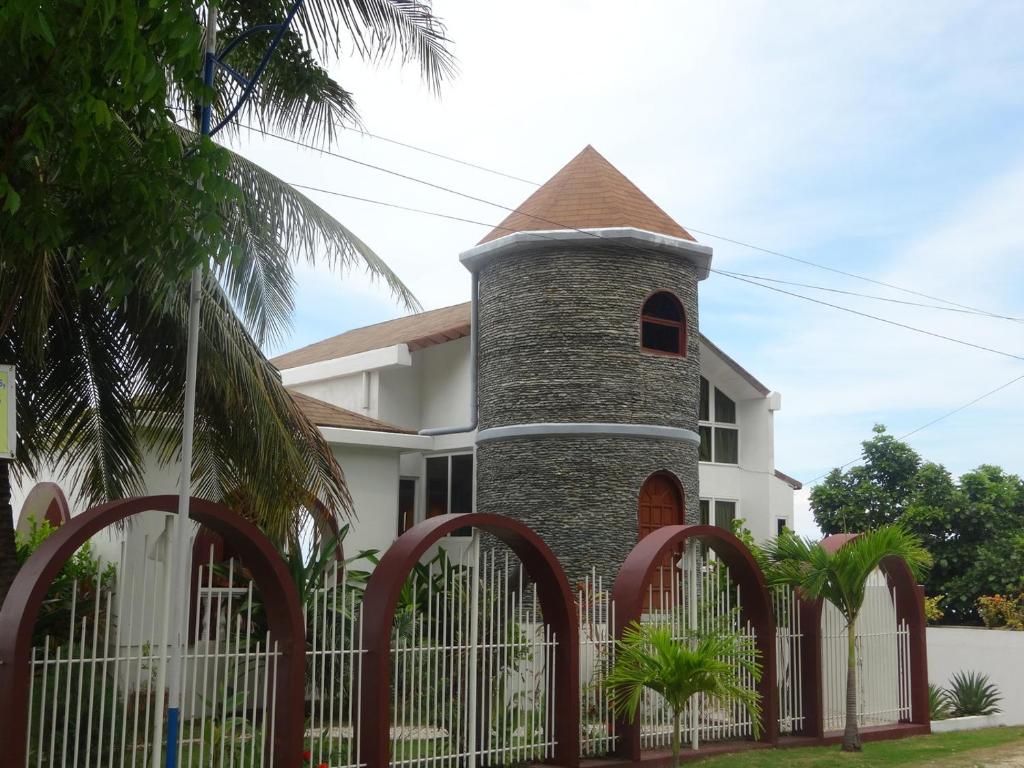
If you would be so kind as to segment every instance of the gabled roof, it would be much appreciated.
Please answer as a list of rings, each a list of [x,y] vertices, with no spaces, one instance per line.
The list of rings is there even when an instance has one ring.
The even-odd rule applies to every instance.
[[[468,336],[470,331],[469,303],[415,314],[352,330],[283,354],[270,360],[278,371],[400,344],[407,344],[410,351]]]
[[[801,482],[777,469],[774,472],[775,477],[783,481],[795,490],[800,490],[804,487]]]
[[[289,388],[288,392],[298,407],[315,426],[408,434],[412,434],[411,431],[334,405],[324,401]]]
[[[575,157],[481,240],[480,244],[517,232],[551,230],[629,227],[693,241],[693,237],[589,144]]]

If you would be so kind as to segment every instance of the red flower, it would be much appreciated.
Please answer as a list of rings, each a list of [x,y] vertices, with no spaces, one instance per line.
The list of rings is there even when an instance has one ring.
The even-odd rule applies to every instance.
[[[307,750],[302,753],[303,760],[308,763],[311,759],[311,751]]]
[[[330,768],[330,766],[326,763],[322,763],[318,764],[317,768]]]

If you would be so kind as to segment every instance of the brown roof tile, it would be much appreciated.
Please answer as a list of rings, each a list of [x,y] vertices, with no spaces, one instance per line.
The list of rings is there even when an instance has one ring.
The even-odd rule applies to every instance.
[[[394,425],[336,406],[324,401],[289,388],[288,392],[298,407],[315,426],[396,433],[411,434],[412,432]]]
[[[415,314],[352,330],[278,356],[270,361],[279,370],[287,369],[404,343],[413,351],[469,335],[470,327],[469,303],[434,310]]]
[[[534,193],[482,240],[481,244],[515,232],[544,230],[630,227],[689,240],[695,239],[589,144],[572,160]]]

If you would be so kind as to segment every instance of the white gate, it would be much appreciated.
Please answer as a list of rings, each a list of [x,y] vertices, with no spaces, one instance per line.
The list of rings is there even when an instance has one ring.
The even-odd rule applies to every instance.
[[[911,714],[909,629],[906,622],[898,622],[894,595],[881,571],[875,570],[869,578],[864,603],[856,625],[856,658],[858,721],[861,726],[878,726],[909,720]],[[848,659],[848,644],[845,618],[831,603],[824,602],[821,619],[824,726],[826,731],[842,730],[845,725],[846,688]]]

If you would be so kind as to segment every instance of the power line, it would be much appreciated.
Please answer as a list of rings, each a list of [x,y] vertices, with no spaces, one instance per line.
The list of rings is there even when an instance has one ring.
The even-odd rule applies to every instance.
[[[942,303],[978,314],[1018,322],[1024,322],[1024,318],[1010,317],[932,295],[847,271],[733,238],[721,235],[687,225],[681,225],[688,231],[812,267],[873,284]],[[535,186],[541,186],[539,183],[479,164],[467,161],[406,142],[367,132],[347,126],[340,126],[345,130],[355,131],[375,139],[492,174]],[[532,215],[471,196],[471,199],[525,215]],[[268,136],[287,141],[294,140],[245,125]],[[318,151],[329,151],[298,142],[293,142]],[[461,195],[458,191],[445,188],[448,192]],[[348,158],[343,158],[355,162],[361,162]]]
[[[986,317],[996,317],[1014,322],[1024,322],[1010,316],[992,315],[990,313],[956,307],[901,300],[888,297],[845,290],[812,284],[790,281],[729,270],[715,269],[717,273],[725,275],[745,277],[779,284],[800,287],[897,304],[915,307]]]
[[[381,141],[419,152],[426,155],[441,159],[508,179],[535,186],[542,186],[537,182],[533,181],[475,163],[394,139],[349,126],[341,125],[342,130],[350,131]]]
[[[1006,357],[1024,361],[1023,356],[913,326],[893,320],[853,309],[782,289],[740,276],[741,273],[733,273],[711,268],[711,272],[736,280],[842,311],[954,343]],[[297,184],[295,186],[341,197],[397,209],[483,226],[492,226],[484,222],[401,205],[310,186]],[[600,240],[606,239],[597,233],[575,230]],[[541,238],[548,239],[541,233],[534,233]],[[561,229],[576,229],[562,226]]]
[[[832,303],[758,282],[732,274],[712,269],[711,271],[726,277],[773,291],[860,316],[962,345],[1017,360],[1024,361],[1024,356],[989,347],[913,326]]]
[[[898,440],[904,440],[960,412],[1024,379],[1024,375],[1020,375],[952,410],[896,438]],[[838,466],[834,469],[841,470],[861,460],[861,456]],[[809,481],[806,485],[811,485],[829,474],[834,470],[830,470]]]

